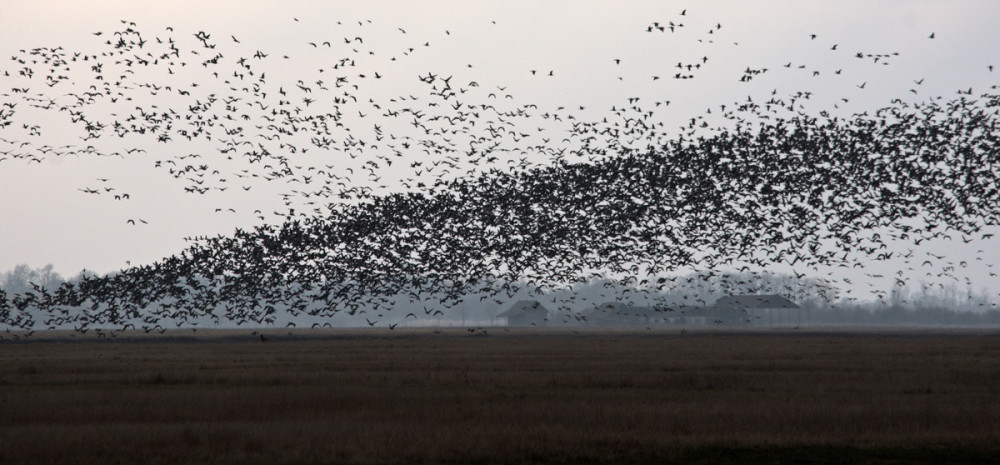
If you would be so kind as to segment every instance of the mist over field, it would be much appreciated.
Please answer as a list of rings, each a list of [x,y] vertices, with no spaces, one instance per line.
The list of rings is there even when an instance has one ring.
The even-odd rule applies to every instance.
[[[412,294],[394,296],[383,308],[373,307],[362,309],[361,316],[347,315],[337,318],[276,314],[272,320],[262,322],[204,318],[164,318],[157,327],[146,325],[147,332],[178,328],[222,329],[239,327],[264,328],[320,329],[377,327],[404,328],[527,326],[540,328],[627,327],[659,328],[700,326],[809,328],[839,326],[988,328],[1000,326],[1000,311],[988,290],[977,293],[955,286],[923,286],[916,290],[903,286],[880,293],[878,300],[860,300],[824,282],[789,275],[746,273],[727,275],[694,274],[643,282],[598,279],[566,289],[540,294],[519,290],[511,295],[472,294],[445,311],[412,298]],[[713,305],[728,295],[787,295],[797,308],[769,309],[741,308],[733,319],[724,321],[713,315]],[[12,294],[30,292],[33,282],[54,290],[66,281],[49,267],[34,269],[23,265],[0,275],[0,288]],[[537,321],[522,323],[510,320],[505,313],[519,302],[533,302],[545,310],[545,315]],[[115,337],[115,325],[94,328],[103,336],[106,329]],[[69,330],[81,328],[65,323],[51,329]],[[135,327],[145,324],[138,319],[130,323]],[[518,282],[515,287],[527,289],[526,283]],[[80,282],[77,275],[68,282]]]

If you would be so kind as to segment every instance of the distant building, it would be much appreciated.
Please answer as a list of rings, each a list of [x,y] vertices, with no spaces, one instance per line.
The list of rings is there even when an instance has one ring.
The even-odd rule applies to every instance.
[[[741,295],[729,296],[718,299],[715,304],[705,309],[718,316],[721,323],[728,324],[777,325],[787,325],[798,324],[800,320],[799,306],[785,297],[778,295],[768,294],[770,295]]]
[[[549,311],[536,300],[522,300],[515,303],[506,311],[497,316],[501,318],[506,318],[507,326],[544,326],[547,324]]]
[[[720,298],[715,304],[705,306],[655,307],[632,306],[619,302],[606,302],[598,305],[583,314],[581,319],[591,325],[618,326],[680,325],[789,325],[798,324],[800,320],[799,306],[781,295],[738,295]]]

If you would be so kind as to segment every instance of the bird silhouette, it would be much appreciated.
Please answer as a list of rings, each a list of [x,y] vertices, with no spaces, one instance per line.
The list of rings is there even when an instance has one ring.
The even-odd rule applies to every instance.
[[[446,317],[466,300],[488,303],[570,287],[598,269],[635,278],[621,289],[675,285],[659,275],[687,268],[710,270],[693,280],[728,285],[736,278],[713,271],[739,262],[757,266],[854,267],[891,258],[893,241],[915,245],[944,236],[985,238],[1000,216],[1000,195],[990,168],[999,163],[997,150],[966,150],[962,147],[992,147],[1000,138],[995,91],[974,99],[972,86],[948,98],[892,102],[845,118],[832,115],[832,107],[811,115],[803,109],[814,96],[809,90],[724,102],[689,116],[679,129],[662,123],[670,95],[624,98],[607,111],[573,102],[559,106],[521,100],[518,89],[468,76],[465,66],[397,76],[392,59],[416,59],[432,44],[415,29],[398,28],[398,46],[385,55],[363,31],[364,20],[333,41],[298,42],[294,51],[326,57],[322,69],[282,79],[270,48],[257,49],[246,34],[216,43],[206,31],[148,38],[132,23],[104,35],[115,39],[75,57],[58,48],[27,49],[13,57],[16,81],[0,99],[0,122],[25,133],[23,141],[4,133],[2,158],[36,163],[66,155],[136,160],[154,156],[153,169],[179,184],[178,193],[208,200],[278,187],[286,211],[261,207],[254,213],[265,223],[216,237],[195,236],[187,247],[156,261],[103,276],[86,275],[64,287],[0,296],[0,323],[23,328],[39,320],[86,329],[103,325],[144,325],[150,333],[168,322],[211,318],[258,325],[276,324],[281,314],[326,317],[346,314],[373,327],[384,321],[391,330],[407,319]],[[806,68],[798,56],[778,56],[773,63],[748,66],[730,79],[744,83],[778,74],[831,80],[854,69],[839,64]],[[48,146],[41,136],[50,128],[20,119],[19,104],[52,115],[66,114],[85,142],[67,147]],[[718,61],[703,53],[699,52],[662,65],[671,74],[641,74],[642,82],[699,79]],[[77,187],[90,201],[131,199],[114,177],[100,177],[98,187]],[[629,62],[597,57],[594,71],[624,76]],[[924,264],[948,277],[965,266],[932,255]],[[896,54],[859,52],[857,63],[888,65]],[[129,210],[126,225],[164,223],[160,218]],[[373,78],[412,83],[386,97]],[[673,32],[684,24],[660,20],[646,31]],[[401,319],[391,313],[403,295],[414,309]],[[233,217],[248,210],[222,204],[206,208]],[[173,149],[189,142],[215,148],[192,154]],[[175,71],[198,78],[189,86],[166,76]],[[537,75],[542,63],[516,69],[517,76]],[[552,86],[572,77],[567,69],[558,80],[529,79]],[[62,312],[68,307],[87,307],[71,320]],[[147,141],[145,150],[119,147],[137,140]],[[132,207],[143,199],[137,197],[114,207]],[[848,103],[849,96],[833,95],[830,101]],[[801,281],[809,277],[799,269],[790,274]],[[641,35],[656,40],[683,36]],[[458,39],[446,29],[441,41]],[[151,228],[126,228],[138,234]]]

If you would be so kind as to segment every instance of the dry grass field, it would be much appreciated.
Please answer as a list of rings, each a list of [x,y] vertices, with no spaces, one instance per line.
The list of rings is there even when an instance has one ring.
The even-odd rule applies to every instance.
[[[509,332],[490,328],[488,336],[457,329],[437,335],[428,330],[273,334],[267,344],[248,336],[249,330],[190,338],[170,337],[107,341],[33,338],[30,343],[0,343],[0,464],[199,464],[331,464],[724,463],[986,463],[1000,456],[1000,333],[971,331],[727,331]]]

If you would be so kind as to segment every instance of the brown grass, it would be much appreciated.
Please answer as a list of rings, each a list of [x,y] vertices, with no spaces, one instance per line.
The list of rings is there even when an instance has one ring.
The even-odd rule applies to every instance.
[[[291,340],[273,335],[269,344],[245,338],[69,342],[54,340],[0,346],[0,464],[239,463],[692,463],[793,461],[887,463],[992,459],[1000,448],[1000,334],[983,332],[906,332],[808,333],[786,332],[594,333],[506,333],[494,329],[484,338],[457,331],[440,335],[415,330],[400,336],[357,332]]]

